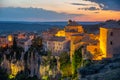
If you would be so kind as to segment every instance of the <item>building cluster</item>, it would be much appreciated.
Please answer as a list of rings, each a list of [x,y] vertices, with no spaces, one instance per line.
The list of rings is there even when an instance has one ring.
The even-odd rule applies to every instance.
[[[29,74],[31,77],[35,75],[39,78],[40,78],[39,69],[40,71],[39,67],[40,69],[40,57],[36,51],[35,53],[31,52],[29,53],[27,52],[30,47],[32,43],[32,40],[37,36],[39,36],[35,33],[31,32],[15,32],[17,33],[13,33],[9,35],[0,36],[0,47],[4,47],[2,48],[9,46],[7,47],[11,47],[14,43],[14,40],[16,40],[16,42],[17,46],[21,47],[20,50],[21,48],[25,49],[20,51],[19,49],[19,52],[12,51],[11,48],[6,49],[4,52],[3,57],[3,61],[2,61],[0,66],[6,69],[7,73],[12,75],[9,76],[14,77],[18,74],[18,72],[24,71],[26,67],[28,70],[29,68]]]
[[[28,50],[32,43],[32,40],[36,37],[36,33],[30,32],[15,32],[17,33],[12,33],[8,35],[1,35],[0,38],[0,47],[4,47],[13,45],[13,43],[14,37],[16,39],[18,46],[23,47],[25,52]]]
[[[52,54],[52,58],[54,55],[57,59],[57,61],[60,61],[58,60],[61,53],[65,53],[65,54],[69,53],[70,57],[71,62],[72,60],[72,58],[76,50],[77,50],[80,48],[81,48],[83,59],[87,59],[100,60],[104,58],[110,58],[115,55],[120,54],[120,37],[119,39],[120,31],[120,26],[118,23],[114,22],[109,22],[104,25],[105,26],[100,27],[99,34],[88,33],[84,30],[83,26],[74,21],[70,20],[69,20],[67,25],[63,28],[65,29],[53,28],[43,32],[42,33],[40,36],[42,37],[42,42],[44,47],[46,51],[50,51]],[[42,65],[42,60],[44,60],[43,57],[41,57],[37,51],[31,52],[27,52],[30,47],[32,43],[32,41],[35,37],[39,37],[38,36],[36,33],[20,32],[16,32],[18,33],[13,33],[9,35],[1,35],[0,38],[0,47],[4,47],[13,45],[14,39],[15,38],[19,47],[20,45],[24,50],[21,54],[20,59],[18,60],[14,57],[19,54],[14,52],[13,51],[13,55],[9,55],[10,50],[9,49],[5,51],[3,62],[1,64],[2,67],[6,68],[8,73],[12,74],[14,76],[19,72],[27,67],[30,71],[30,76],[38,75],[36,76],[40,78],[40,76],[45,75],[47,70],[49,69],[49,66],[46,66]],[[11,56],[9,58],[12,60],[6,59],[9,57],[7,56]],[[58,67],[61,67],[59,66],[61,65],[57,64]],[[52,74],[54,73],[49,73]],[[56,62],[58,63],[60,62]]]
[[[43,32],[42,38],[43,38],[44,45],[46,49],[47,50],[51,51],[53,56],[58,56],[63,52],[69,52],[71,61],[74,54],[75,50],[79,49],[77,48],[82,48],[82,53],[85,59],[89,59],[91,54],[93,60],[101,60],[103,58],[107,58],[111,57],[115,54],[120,53],[120,49],[119,51],[120,45],[120,38],[118,37],[120,33],[120,25],[115,22],[111,22],[107,23],[103,26],[100,27],[99,34],[88,33],[84,30],[83,26],[79,25],[77,22],[70,20],[69,20],[67,25],[65,26],[63,30],[60,29],[52,30],[52,32],[49,31]]]
[[[0,47],[6,47],[7,45],[10,46],[12,45],[13,37],[10,35],[5,36],[7,35],[1,35],[0,38]]]

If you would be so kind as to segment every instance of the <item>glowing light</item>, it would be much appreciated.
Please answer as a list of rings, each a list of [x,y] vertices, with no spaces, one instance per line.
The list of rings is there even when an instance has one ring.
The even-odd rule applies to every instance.
[[[100,48],[103,54],[103,57],[106,58],[107,56],[107,49],[106,51],[107,45],[107,36],[108,30],[104,28],[100,28]]]
[[[8,40],[9,42],[13,41],[13,36],[12,35],[8,35]]]
[[[58,33],[54,35],[60,37],[65,37],[65,31],[63,30],[61,30],[57,32]]]
[[[11,63],[11,75],[15,77],[17,74],[19,72],[24,69],[24,67],[17,64],[15,64]]]
[[[9,75],[9,79],[12,79],[16,76],[11,75]]]

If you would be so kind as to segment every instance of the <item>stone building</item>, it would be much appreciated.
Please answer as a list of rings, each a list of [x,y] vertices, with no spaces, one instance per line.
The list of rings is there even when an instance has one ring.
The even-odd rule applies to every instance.
[[[53,38],[47,41],[47,49],[52,52],[53,55],[55,56],[59,56],[60,54],[60,53],[64,52],[68,52],[69,50],[69,45],[70,47],[69,40],[66,40],[65,37],[53,37]]]
[[[71,35],[75,34],[84,33],[84,31],[83,27],[76,22],[71,20],[69,20],[67,26],[66,25],[64,29],[65,31],[66,39],[72,40],[71,39]]]
[[[81,41],[83,38],[83,34],[73,34],[75,35],[71,35],[70,48],[70,58],[72,62],[72,57],[74,54],[75,50],[79,49],[83,44],[82,45]]]
[[[105,57],[109,58],[113,56],[115,54],[116,54],[120,53],[120,36],[119,38],[120,34],[120,25],[119,25],[116,23],[110,23],[108,24],[107,24],[100,28],[100,48],[103,54],[103,58],[107,58]]]

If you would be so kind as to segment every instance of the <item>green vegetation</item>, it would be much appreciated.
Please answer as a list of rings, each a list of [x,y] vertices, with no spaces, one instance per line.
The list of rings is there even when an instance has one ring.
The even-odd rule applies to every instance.
[[[14,36],[13,43],[13,47],[12,45],[13,51],[16,51],[18,46],[17,47],[17,42],[15,37]]]
[[[32,40],[32,44],[29,50],[32,51],[30,50],[34,51],[33,50],[38,52],[40,56],[41,55],[45,55],[45,53],[43,49],[42,40],[42,38],[40,37],[38,37]]]
[[[46,56],[45,54],[42,58],[42,64],[45,66],[50,65],[51,57],[51,53],[52,52],[48,51]]]
[[[76,50],[73,56],[72,61],[72,70],[73,78],[77,77],[77,69],[81,67],[82,61],[82,55],[81,48],[77,49],[79,50]]]
[[[62,72],[62,76],[64,77],[68,77],[72,75],[71,68],[70,56],[69,55],[67,52],[62,52],[64,53],[61,53],[59,61],[60,63],[60,69]]]
[[[83,65],[84,67],[88,66],[92,64],[92,62],[89,58],[88,60],[83,60]]]
[[[28,54],[30,59],[32,53],[36,53],[36,52],[40,55],[38,56],[43,56],[45,53],[43,49],[42,40],[42,38],[38,37],[32,40],[32,44],[28,50],[24,55],[24,59],[25,63],[27,63],[28,58]],[[35,58],[35,54],[33,54],[34,59]],[[39,65],[40,64],[40,60],[38,60]],[[26,66],[28,65],[24,65]]]
[[[66,66],[66,64],[70,63],[70,58],[67,52],[62,52],[64,53],[61,53],[59,61],[60,61],[60,65],[61,67],[60,66],[61,69]]]
[[[54,69],[53,70],[55,69],[56,71],[57,67],[57,60],[53,55],[53,57],[50,61],[50,69]]]
[[[50,80],[48,76],[44,76],[43,75],[42,80]]]

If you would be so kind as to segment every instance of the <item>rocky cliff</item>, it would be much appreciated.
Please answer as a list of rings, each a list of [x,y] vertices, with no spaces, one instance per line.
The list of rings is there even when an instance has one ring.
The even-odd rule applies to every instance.
[[[83,80],[120,80],[120,55],[116,56],[112,57],[114,58],[109,59],[105,59],[101,61],[97,61],[93,63],[95,64],[91,64],[90,66],[83,67],[79,69],[80,78],[78,79]]]

